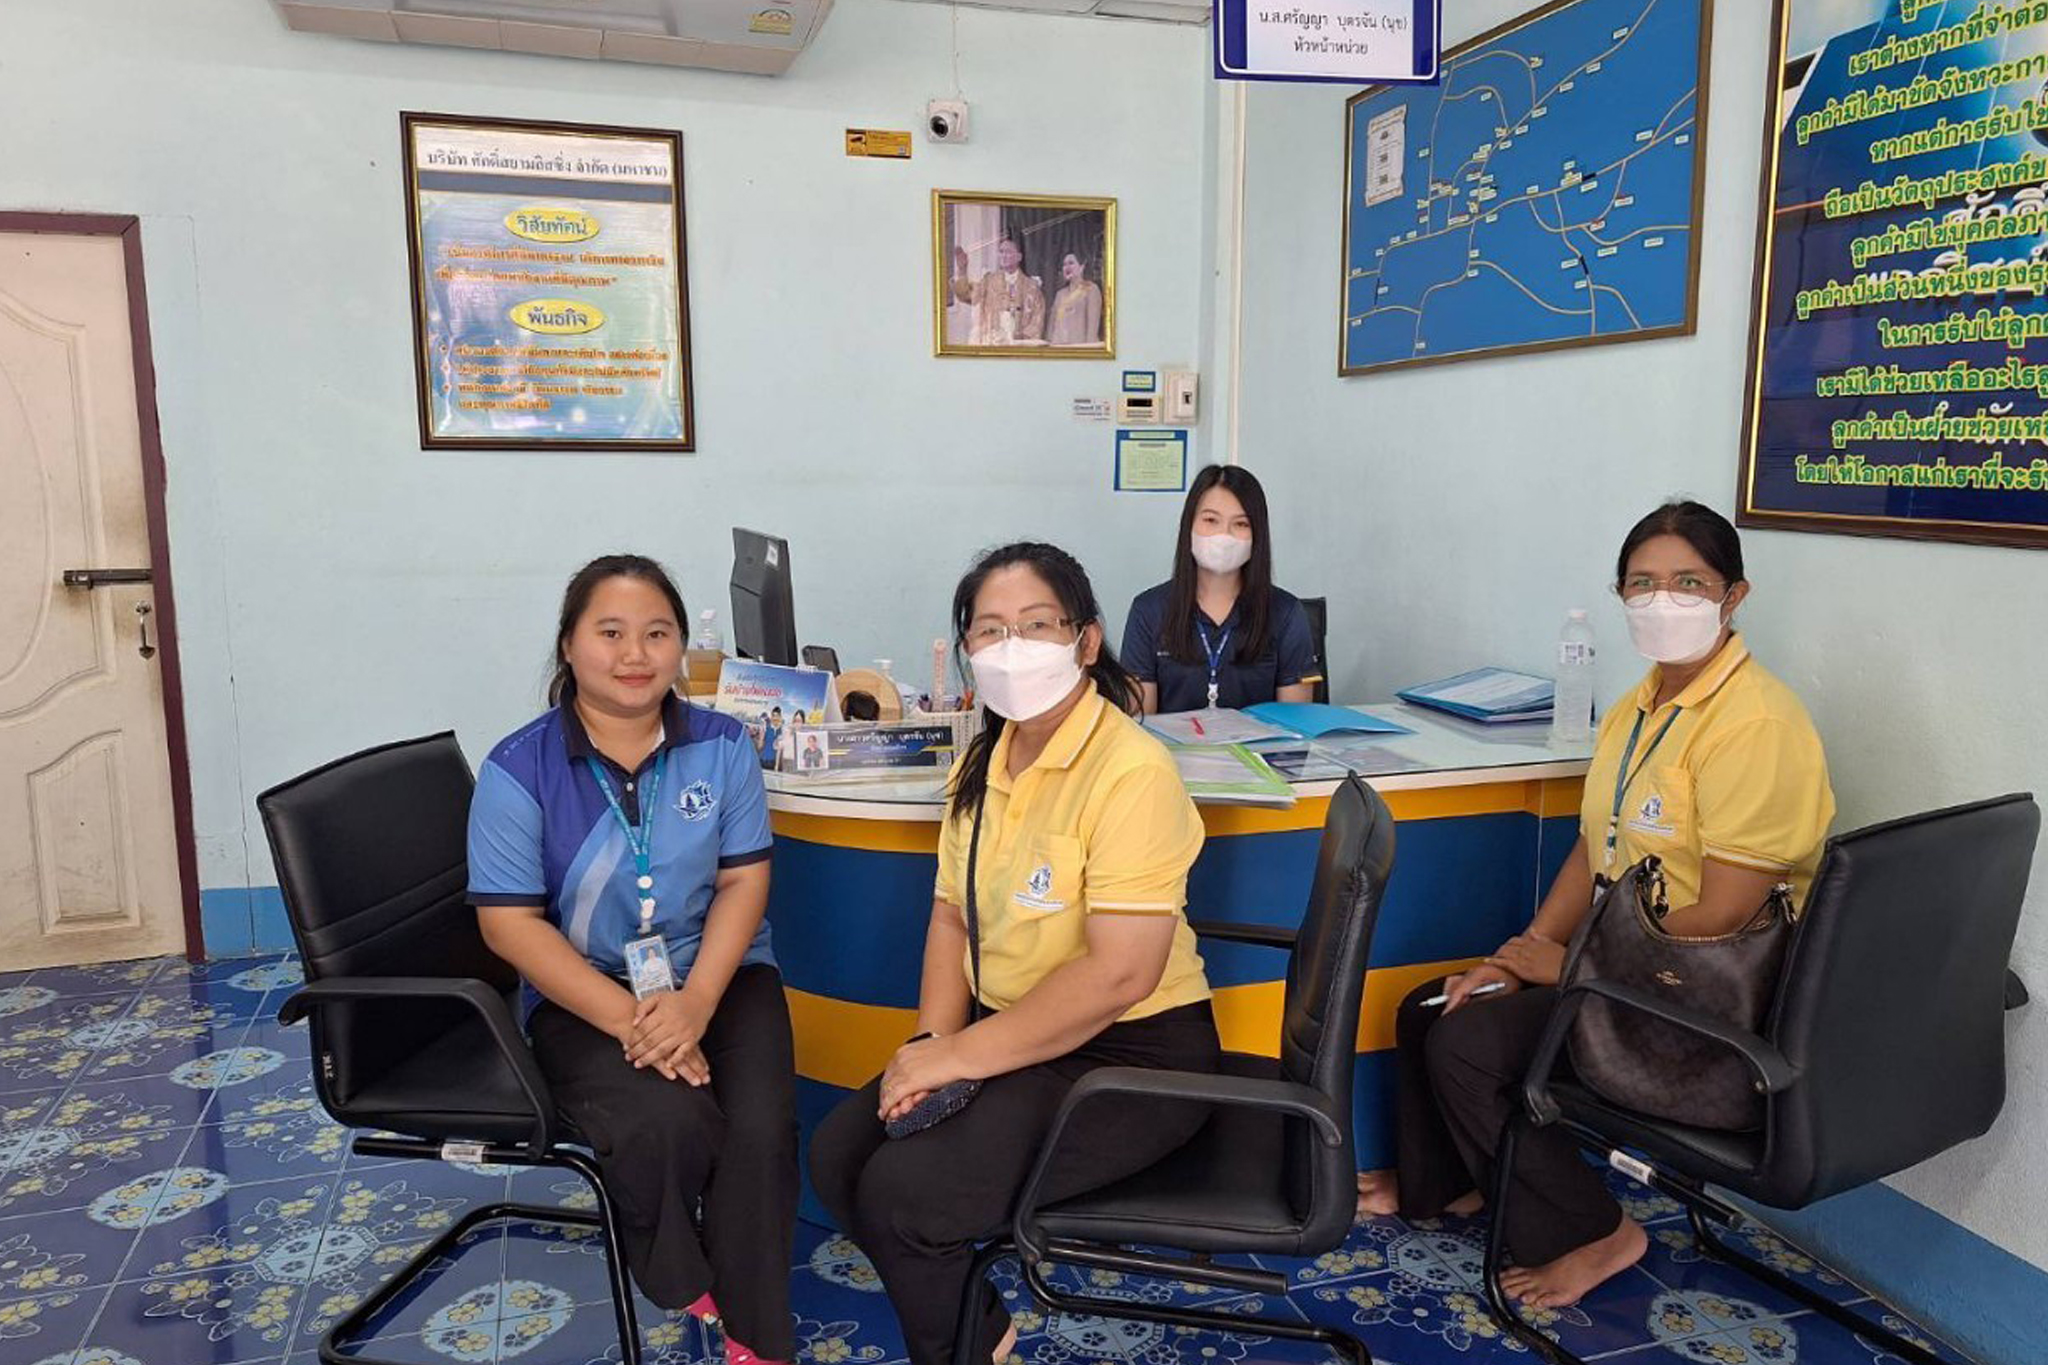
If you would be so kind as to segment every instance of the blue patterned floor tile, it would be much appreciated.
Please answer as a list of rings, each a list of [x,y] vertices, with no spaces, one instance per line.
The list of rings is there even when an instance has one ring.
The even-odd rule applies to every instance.
[[[908,1357],[900,1328],[876,1275],[864,1256],[840,1254],[852,1245],[826,1243],[814,1249],[809,1264],[795,1271],[791,1283],[792,1307],[796,1316],[801,1355],[822,1365],[881,1365]]]
[[[502,1365],[578,1365],[605,1358],[607,1352],[617,1355],[618,1328],[608,1305],[574,1305],[557,1291],[530,1283],[509,1279],[500,1297],[514,1307],[539,1300],[543,1305],[541,1311],[502,1317],[496,1326],[497,1360]]]
[[[368,1324],[369,1333],[377,1336],[419,1334],[440,1311],[482,1290],[493,1289],[505,1279],[504,1230],[501,1224],[476,1229],[462,1239],[449,1254],[437,1258],[405,1293],[382,1309]],[[402,1264],[395,1260],[381,1269],[380,1281],[387,1281],[399,1272]],[[378,1286],[366,1283],[364,1297]]]
[[[186,1082],[212,1088],[205,1073],[220,1063],[215,1059],[238,1048],[249,1026],[247,1020],[224,1014],[215,1017],[209,1005],[186,1010],[160,1005],[151,1014],[130,1013],[103,1030],[107,1040],[77,1074],[77,1079],[87,1082],[166,1074],[189,1078]]]
[[[73,1292],[87,1287],[109,1285],[119,1278],[136,1236],[135,1231],[102,1226],[74,1211],[60,1213],[0,1219],[0,1299],[50,1292]]]
[[[173,1277],[242,1265],[255,1265],[268,1280],[304,1283],[300,1267],[312,1263],[328,1218],[335,1181],[331,1175],[312,1179],[288,1179],[256,1184],[228,1186],[207,1202],[146,1226],[137,1237],[122,1278]]]
[[[347,1147],[347,1131],[338,1125],[310,1123],[304,1115],[286,1115],[199,1126],[194,1130],[184,1160],[222,1170],[237,1184],[273,1180],[289,1177],[331,1176],[341,1171]]]
[[[1651,1247],[1642,1267],[1672,1289],[1717,1290],[1757,1298],[1772,1305],[1777,1313],[1792,1314],[1805,1306],[1754,1279],[1745,1271],[1708,1257],[1700,1251],[1689,1226],[1681,1222],[1651,1228]],[[1735,1247],[1839,1304],[1866,1298],[1867,1292],[1758,1225],[1748,1224],[1741,1233],[1719,1233]]]
[[[576,1304],[606,1304],[612,1300],[602,1237],[598,1229],[549,1227],[533,1224],[511,1224],[505,1228],[505,1279],[534,1281],[560,1289]]]
[[[1481,1294],[1464,1288],[1438,1288],[1392,1272],[1319,1286],[1305,1293],[1297,1290],[1293,1300],[1312,1321],[1345,1328],[1365,1339],[1377,1356],[1403,1362],[1429,1359],[1476,1362],[1507,1358],[1529,1360],[1527,1350],[1512,1341],[1488,1311]]]
[[[303,1021],[290,1025],[279,1023],[273,1014],[257,1018],[250,1026],[248,1033],[242,1041],[246,1046],[267,1048],[293,1060],[302,1068],[306,1067],[311,1050],[309,1025]]]
[[[1865,1339],[1817,1313],[1807,1312],[1783,1320],[1784,1325],[1798,1335],[1797,1365],[1905,1365],[1900,1357],[1879,1344]],[[1857,1306],[1859,1312],[1867,1312],[1872,1320],[1956,1365],[1968,1365],[1968,1357],[1877,1302]]]
[[[109,1292],[105,1285],[22,1297],[0,1291],[0,1359],[38,1361],[53,1356],[61,1359],[77,1348],[93,1325]]]
[[[235,977],[204,980],[158,980],[138,993],[137,1010],[150,1016],[186,1017],[203,1010],[209,1018],[233,1017],[251,1021],[261,1016],[269,988],[261,985],[239,986]]]
[[[1048,1313],[1034,1306],[1011,1310],[1021,1330],[1011,1361],[1023,1365],[1304,1365],[1311,1360],[1321,1365],[1331,1359],[1326,1349],[1262,1332],[1248,1322],[1243,1331],[1223,1332],[1100,1315]],[[1289,1301],[1252,1295],[1227,1299],[1208,1305],[1213,1311],[1301,1322],[1303,1317]]]
[[[1685,1211],[1684,1205],[1655,1189],[1637,1182],[1603,1162],[1594,1162],[1610,1192],[1622,1205],[1625,1212],[1639,1223],[1647,1225],[1675,1218],[1683,1222]]]
[[[21,1135],[40,1125],[50,1110],[65,1093],[68,1087],[56,1086],[35,1090],[11,1092],[0,1096],[0,1172],[4,1172],[12,1163]]]
[[[93,1344],[148,1363],[176,1361],[179,1365],[220,1365],[276,1359],[287,1347],[306,1292],[305,1285],[267,1281],[245,1265],[158,1279],[129,1280],[113,1287],[90,1334]]]
[[[173,1081],[168,1075],[157,1075],[108,1080],[82,1081],[75,1083],[66,1094],[62,1108],[79,1116],[67,1118],[52,1117],[51,1122],[79,1123],[86,1115],[118,1123],[129,1131],[166,1127],[190,1127],[200,1122],[211,1100],[211,1087],[200,1089]]]
[[[33,974],[28,984],[69,997],[135,991],[149,984],[168,965],[183,961],[177,958],[159,957],[121,962],[45,968]]]
[[[185,1130],[168,1128],[128,1131],[91,1124],[73,1127],[46,1123],[14,1137],[15,1159],[0,1177],[0,1216],[16,1216],[84,1208],[130,1181],[174,1165],[189,1136]]]
[[[270,953],[255,956],[226,958],[195,964],[175,963],[169,966],[152,982],[153,986],[190,982],[224,982],[239,990],[260,994],[277,989],[296,986],[303,983],[304,977],[297,955],[289,953]]]
[[[0,1020],[0,1093],[44,1089],[76,1080],[101,1048],[149,1035],[148,1025],[127,1026],[122,1017],[131,1005],[131,994],[77,998],[51,996]]]

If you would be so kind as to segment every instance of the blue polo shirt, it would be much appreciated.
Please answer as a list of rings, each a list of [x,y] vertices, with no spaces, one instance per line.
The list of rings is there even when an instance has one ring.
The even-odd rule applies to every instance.
[[[630,846],[586,760],[602,764],[628,820],[639,824],[644,786],[653,774],[653,754],[632,774],[597,752],[572,705],[566,702],[500,741],[481,766],[471,806],[468,837],[469,900],[475,905],[544,905],[546,918],[599,970],[622,981],[626,975],[623,944],[639,936],[641,894]],[[654,928],[663,937],[677,982],[684,981],[697,954],[718,871],[769,859],[772,839],[759,757],[738,721],[671,696],[664,704],[662,753],[667,757],[651,825],[651,872],[657,904]],[[774,965],[769,927],[764,919],[742,963]]]
[[[1222,623],[1211,621],[1196,607],[1198,621],[1207,629],[1210,641],[1223,650],[1217,677],[1219,707],[1240,708],[1276,700],[1278,687],[1313,681],[1321,675],[1306,611],[1295,596],[1275,586],[1272,590],[1265,645],[1255,659],[1240,659],[1241,599]],[[1138,680],[1157,684],[1160,712],[1192,711],[1206,707],[1209,669],[1197,635],[1195,659],[1191,662],[1174,658],[1164,638],[1164,620],[1171,593],[1171,583],[1162,583],[1136,596],[1127,617],[1120,660]],[[1226,631],[1232,636],[1227,647],[1221,645]]]

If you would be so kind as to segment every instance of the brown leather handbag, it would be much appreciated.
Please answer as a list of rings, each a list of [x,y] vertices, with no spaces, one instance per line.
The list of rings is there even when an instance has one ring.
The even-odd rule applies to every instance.
[[[1607,979],[1633,986],[1754,1032],[1763,1024],[1776,988],[1795,924],[1789,884],[1775,886],[1756,916],[1733,933],[1695,938],[1672,936],[1661,923],[1669,908],[1660,860],[1652,855],[1631,867],[1600,892],[1568,948],[1559,988],[1590,979]],[[1595,996],[1586,996],[1567,1039],[1572,1067],[1583,1084],[1616,1105],[1676,1122],[1725,1130],[1748,1130],[1761,1126],[1764,1106],[1746,1062],[1730,1048],[1661,1020]]]

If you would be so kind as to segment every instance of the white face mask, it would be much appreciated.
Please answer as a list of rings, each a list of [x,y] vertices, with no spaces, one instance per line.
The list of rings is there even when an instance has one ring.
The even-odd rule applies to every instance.
[[[969,661],[978,693],[988,708],[1009,721],[1028,721],[1046,713],[1072,692],[1083,676],[1076,643],[1029,641],[1009,636],[971,656]]]
[[[1712,652],[1722,631],[1721,603],[1704,600],[1685,607],[1674,602],[1668,592],[1659,590],[1640,603],[1624,602],[1626,618],[1633,646],[1643,657],[1658,663],[1683,665],[1700,662]]]
[[[1191,531],[1191,552],[1198,565],[1215,573],[1221,574],[1233,572],[1246,564],[1252,553],[1252,542],[1229,534],[1209,535]]]

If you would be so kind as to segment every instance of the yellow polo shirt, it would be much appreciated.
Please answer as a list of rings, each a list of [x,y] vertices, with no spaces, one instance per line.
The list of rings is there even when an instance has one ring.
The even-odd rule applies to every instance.
[[[1581,824],[1593,871],[1611,878],[1648,854],[1662,858],[1670,905],[1680,908],[1697,902],[1704,859],[1783,874],[1802,905],[1836,808],[1820,739],[1798,697],[1751,657],[1741,637],[1733,635],[1688,687],[1669,703],[1653,708],[1662,669],[1654,666],[1634,692],[1614,705],[1601,724],[1584,789]],[[1617,783],[1632,733],[1636,738],[1618,818],[1613,818]],[[1611,821],[1614,850],[1606,848]]]
[[[1153,992],[1120,1017],[1132,1021],[1211,997],[1195,938],[1183,915],[1188,872],[1204,841],[1204,826],[1163,743],[1092,691],[1063,721],[1036,761],[1013,779],[1007,774],[1012,728],[1007,726],[992,751],[977,870],[982,1002],[995,1010],[1009,1008],[1054,969],[1086,953],[1086,922],[1090,915],[1167,915],[1178,919],[1165,971]],[[973,813],[947,819],[942,831],[935,898],[962,907]]]

